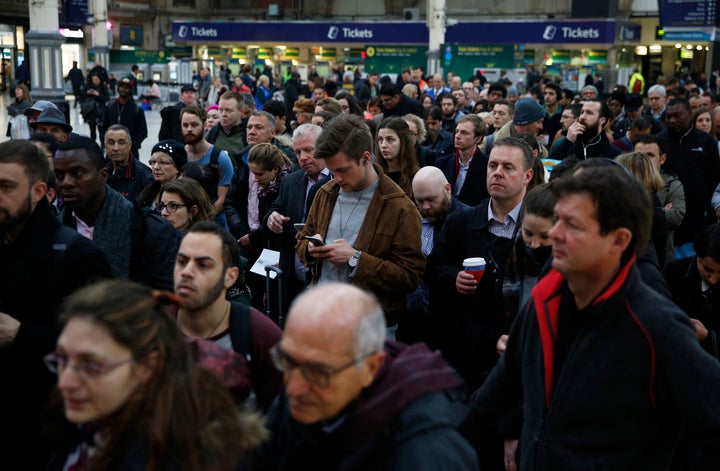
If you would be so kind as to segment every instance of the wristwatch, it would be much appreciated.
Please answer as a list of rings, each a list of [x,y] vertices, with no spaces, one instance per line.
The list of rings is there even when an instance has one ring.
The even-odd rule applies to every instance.
[[[355,268],[358,264],[361,253],[361,251],[357,250],[356,250],[351,258],[349,259],[348,264],[351,268]]]

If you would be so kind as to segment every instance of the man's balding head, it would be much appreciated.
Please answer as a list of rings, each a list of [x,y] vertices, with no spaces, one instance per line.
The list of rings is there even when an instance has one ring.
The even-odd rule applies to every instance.
[[[415,176],[412,183],[414,200],[422,216],[429,222],[433,224],[443,221],[452,207],[452,199],[451,186],[443,173],[439,168],[432,166],[427,166],[420,169]]]
[[[284,371],[284,382],[292,417],[300,423],[309,424],[334,418],[372,383],[384,361],[385,319],[377,299],[371,294],[349,284],[335,283],[326,283],[310,289],[297,298],[291,307],[283,337],[275,353]]]

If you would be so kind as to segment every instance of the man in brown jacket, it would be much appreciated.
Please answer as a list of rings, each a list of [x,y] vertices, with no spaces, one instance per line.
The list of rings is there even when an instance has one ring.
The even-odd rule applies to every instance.
[[[386,316],[388,326],[393,334],[400,314],[405,308],[407,296],[416,287],[425,268],[425,259],[421,249],[421,218],[414,204],[396,184],[376,165],[371,162],[372,137],[369,130],[359,117],[342,114],[330,122],[317,140],[315,157],[325,160],[326,165],[333,173],[334,179],[319,189],[314,199],[304,228],[298,235],[296,250],[301,261],[313,269],[313,282],[337,281],[346,282],[373,292],[381,303]]]

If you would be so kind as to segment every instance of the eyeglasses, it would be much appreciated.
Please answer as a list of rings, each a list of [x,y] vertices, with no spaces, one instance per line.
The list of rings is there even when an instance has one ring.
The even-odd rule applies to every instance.
[[[148,165],[151,167],[157,164],[162,166],[169,165],[174,165],[174,161],[170,160],[169,161],[161,160],[156,160],[152,159],[148,161]]]
[[[103,364],[93,361],[82,361],[70,363],[67,357],[54,353],[50,353],[44,357],[44,362],[49,371],[54,374],[61,374],[69,366],[78,376],[84,380],[91,380],[96,379],[106,374],[127,363],[135,362],[133,357],[116,362]]]
[[[298,362],[281,350],[279,344],[276,345],[270,349],[270,354],[274,367],[283,374],[288,374],[293,370],[297,368],[308,383],[323,388],[328,386],[332,377],[356,364],[376,352],[373,352],[360,356],[341,366],[333,368],[325,365],[310,363],[302,363]]]
[[[181,207],[185,207],[188,205],[174,202],[171,202],[166,204],[162,202],[158,202],[156,206],[157,212],[161,212],[165,209],[167,209],[168,213],[174,213]]]

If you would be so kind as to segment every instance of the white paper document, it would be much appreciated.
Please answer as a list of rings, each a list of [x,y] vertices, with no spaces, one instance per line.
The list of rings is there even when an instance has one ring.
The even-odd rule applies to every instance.
[[[252,267],[250,271],[257,274],[266,277],[265,266],[270,265],[279,266],[279,260],[280,252],[268,249],[263,249],[263,250],[260,256]],[[269,275],[271,279],[275,279],[277,275],[275,272],[271,271],[270,270]]]

